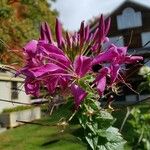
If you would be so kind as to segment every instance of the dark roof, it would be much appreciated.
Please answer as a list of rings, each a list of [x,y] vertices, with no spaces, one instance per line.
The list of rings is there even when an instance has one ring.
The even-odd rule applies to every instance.
[[[104,18],[107,18],[113,14],[114,14],[119,11],[123,9],[128,6],[132,7],[136,7],[137,9],[140,8],[146,10],[144,9],[149,10],[150,10],[150,7],[141,3],[140,3],[136,1],[131,0],[127,0],[123,2],[111,12],[107,14],[103,15],[106,17]],[[99,21],[96,21],[101,17],[99,16],[97,17],[96,18],[91,24],[90,22],[91,31],[95,29],[96,26],[97,28]]]

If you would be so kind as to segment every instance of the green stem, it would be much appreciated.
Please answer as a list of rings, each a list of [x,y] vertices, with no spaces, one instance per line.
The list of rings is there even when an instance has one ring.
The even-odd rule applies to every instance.
[[[132,110],[132,108],[131,110],[128,106],[127,108],[127,112],[125,117],[123,121],[119,131],[121,132],[125,124],[125,123],[127,120]]]

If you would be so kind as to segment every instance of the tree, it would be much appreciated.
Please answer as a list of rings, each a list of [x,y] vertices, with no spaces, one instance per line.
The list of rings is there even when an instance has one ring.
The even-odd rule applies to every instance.
[[[14,63],[23,62],[22,59],[22,54],[21,50],[24,44],[28,41],[32,39],[37,39],[38,37],[38,33],[40,24],[42,21],[46,21],[52,26],[54,26],[55,22],[55,18],[58,12],[50,10],[51,6],[46,0],[1,0],[0,3],[0,41],[0,51],[1,55],[0,60],[1,63]],[[54,33],[54,30],[52,30],[52,33]],[[14,55],[15,52],[18,55]]]

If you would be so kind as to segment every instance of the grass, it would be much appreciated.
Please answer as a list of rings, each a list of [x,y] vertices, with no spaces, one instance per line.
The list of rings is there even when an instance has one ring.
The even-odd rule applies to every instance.
[[[83,150],[87,150],[86,145],[83,144],[80,140],[75,137],[72,133],[76,128],[76,126],[71,126],[66,129],[64,133],[60,132],[60,128],[59,130],[57,126],[51,126],[52,125],[50,124],[55,124],[56,120],[58,120],[65,115],[66,115],[70,114],[65,110],[68,110],[64,108],[60,109],[50,117],[46,117],[41,120],[35,122],[37,122],[42,124],[46,124],[51,125],[49,126],[44,126],[27,124],[17,128],[11,129],[1,134],[0,135],[0,150],[77,150],[75,149]]]
[[[16,106],[18,107],[4,109],[2,113],[9,113],[13,112],[20,111],[32,108],[35,108],[32,106]]]
[[[53,115],[48,117],[44,117],[43,119],[36,121],[37,122],[42,124],[46,126],[44,126],[27,124],[17,128],[11,129],[5,132],[0,134],[0,150],[75,150],[77,149],[82,150],[86,150],[87,146],[74,136],[76,134],[77,136],[80,132],[77,131],[78,127],[77,125],[69,125],[63,134],[60,129],[56,126],[53,125],[57,123],[58,119],[59,121],[63,116],[69,117],[71,113],[68,111],[70,106],[68,104],[67,106],[63,106],[58,109]],[[117,120],[114,125],[119,128],[121,125],[123,120],[126,113],[126,109],[122,109],[124,110],[114,112],[113,114],[117,119]],[[130,125],[126,122],[122,131],[124,137],[128,142],[128,140],[132,140],[133,136],[132,138],[133,131]],[[131,150],[132,148],[127,143],[125,149],[126,150]],[[143,107],[143,111],[146,111],[145,104]],[[48,126],[45,125],[50,125]]]

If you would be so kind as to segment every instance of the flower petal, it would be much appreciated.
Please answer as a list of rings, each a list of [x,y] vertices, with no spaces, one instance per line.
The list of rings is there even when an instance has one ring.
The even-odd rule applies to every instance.
[[[118,75],[120,67],[119,64],[114,64],[116,65],[112,65],[110,70],[111,70],[110,74],[111,78],[111,83],[110,83],[111,85],[114,81],[115,83],[115,81]]]
[[[52,57],[55,61],[55,63],[53,60],[54,63],[64,68],[65,66],[68,67],[71,63],[68,57],[64,54],[62,50],[53,45],[49,44],[41,44],[43,45],[39,48],[41,48],[41,52],[48,56],[47,60],[49,57],[50,61]]]
[[[107,67],[103,68],[102,68],[100,72],[95,81],[97,85],[97,89],[100,96],[103,95],[104,89],[105,91],[106,83],[106,78],[107,74],[111,73],[110,72],[110,69]]]
[[[37,97],[39,97],[40,91],[40,83],[39,82],[35,82],[34,79],[30,78],[26,78],[24,88],[25,86],[25,90],[26,94],[31,94]]]
[[[81,103],[87,95],[87,93],[81,88],[77,85],[76,84],[72,84],[71,86],[71,90],[73,97],[74,95],[74,100],[76,108],[78,108]]]
[[[125,56],[127,52],[127,47],[117,47],[117,50],[120,56]]]
[[[26,54],[30,57],[34,57],[35,55],[35,51],[36,53],[38,41],[36,40],[32,40],[26,44],[23,49],[25,53]]]
[[[56,88],[58,84],[58,81],[59,77],[55,76],[53,77],[52,77],[46,80],[45,83],[45,84],[47,88],[49,93],[52,94],[54,93]]]
[[[98,64],[104,62],[111,62],[117,57],[118,57],[117,47],[113,45],[111,45],[109,49],[106,51],[100,54],[93,59],[92,64],[93,65]]]
[[[89,57],[84,56],[80,55],[76,57],[73,65],[74,67],[74,69],[76,73],[79,77],[82,77],[90,70],[91,66],[91,58]]]
[[[65,72],[58,66],[52,63],[50,63],[45,65],[32,68],[26,68],[21,71],[24,75],[29,76],[27,77],[38,78],[42,77],[46,75],[47,75],[51,76],[50,75],[56,74],[56,73],[61,75],[61,74]]]
[[[45,24],[45,34],[47,38],[48,42],[52,44],[53,42],[53,40],[51,30],[47,22],[45,22],[44,26]]]
[[[109,17],[105,22],[105,35],[109,34],[108,33],[110,28],[111,18]]]
[[[61,48],[62,44],[62,38],[63,40],[62,31],[62,26],[58,19],[56,19],[56,36],[58,47]]]
[[[125,59],[125,63],[130,64],[135,63],[144,59],[143,58],[142,56],[126,56]]]

